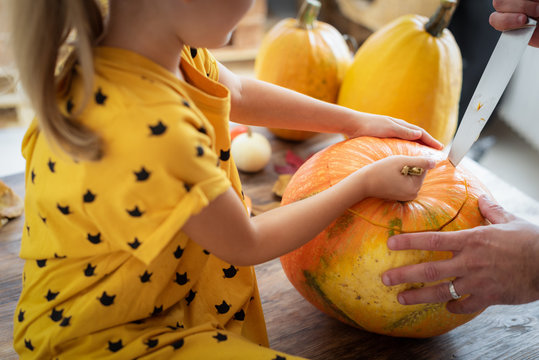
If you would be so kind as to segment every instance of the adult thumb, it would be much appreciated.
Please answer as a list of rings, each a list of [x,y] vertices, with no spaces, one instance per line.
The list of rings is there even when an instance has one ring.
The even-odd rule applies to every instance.
[[[516,218],[515,216],[504,210],[505,209],[486,195],[481,195],[478,200],[480,210],[482,215],[493,224],[506,223]]]

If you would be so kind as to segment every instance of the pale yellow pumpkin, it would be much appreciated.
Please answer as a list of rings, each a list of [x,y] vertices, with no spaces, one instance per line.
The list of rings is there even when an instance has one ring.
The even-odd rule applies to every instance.
[[[307,0],[301,8],[297,19],[288,18],[280,21],[265,36],[255,60],[255,75],[258,79],[288,88],[321,100],[332,103],[336,102],[340,86],[352,59],[348,45],[339,31],[329,24],[316,20],[320,9],[320,1]],[[270,129],[275,135],[288,140],[303,140],[316,134],[315,133],[295,130]]]
[[[402,119],[422,127],[442,143],[447,144],[451,141],[456,129],[458,117],[458,107],[462,83],[462,59],[459,47],[447,27],[456,5],[456,0],[442,0],[441,7],[431,19],[417,15],[409,15],[403,16],[390,23],[371,35],[360,48],[356,54],[352,64],[345,76],[338,99],[338,104],[360,111],[385,115]]]

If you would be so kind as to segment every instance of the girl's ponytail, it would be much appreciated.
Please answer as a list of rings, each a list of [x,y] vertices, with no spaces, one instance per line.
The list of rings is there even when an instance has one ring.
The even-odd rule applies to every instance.
[[[84,107],[92,93],[94,72],[92,52],[92,48],[103,33],[103,18],[98,4],[93,0],[18,0],[13,2],[13,23],[12,36],[14,55],[22,85],[36,113],[40,129],[51,143],[56,144],[64,151],[77,159],[92,160],[100,159],[101,154],[101,142],[99,136],[74,120]],[[81,68],[84,85],[84,102],[68,117],[63,116],[57,104],[59,84],[68,80],[73,66],[77,61]],[[60,53],[72,47],[66,60],[61,59]],[[60,59],[64,65],[59,69]]]

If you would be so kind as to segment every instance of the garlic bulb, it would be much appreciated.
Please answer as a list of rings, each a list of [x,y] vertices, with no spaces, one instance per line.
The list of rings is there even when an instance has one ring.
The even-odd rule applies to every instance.
[[[239,170],[246,172],[257,172],[263,169],[270,161],[272,151],[269,141],[261,134],[252,132],[250,128],[247,132],[237,135],[232,142],[231,147],[231,154]]]

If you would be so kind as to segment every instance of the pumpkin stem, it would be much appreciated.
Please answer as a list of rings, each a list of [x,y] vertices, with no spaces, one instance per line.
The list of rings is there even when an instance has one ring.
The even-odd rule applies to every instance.
[[[425,26],[425,30],[430,34],[435,37],[440,37],[443,31],[449,24],[456,8],[458,4],[458,0],[442,0],[440,6],[437,10],[435,14],[429,19]]]
[[[316,0],[305,0],[302,5],[299,12],[297,17],[298,23],[298,27],[303,29],[310,30],[314,28],[314,24],[318,17],[320,11],[321,5],[320,1]]]

